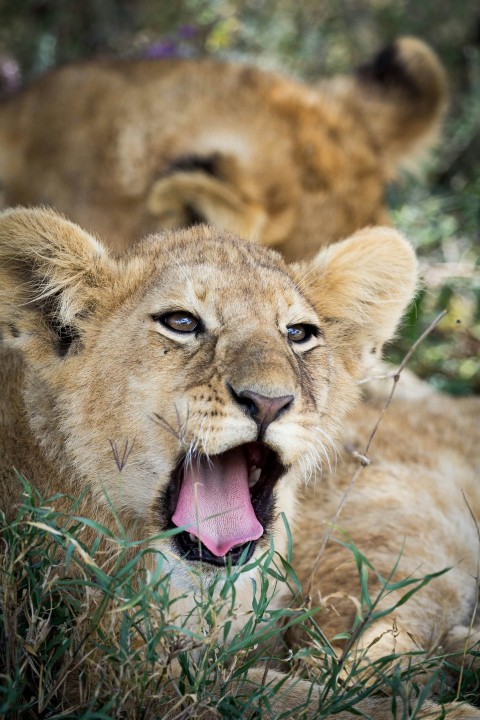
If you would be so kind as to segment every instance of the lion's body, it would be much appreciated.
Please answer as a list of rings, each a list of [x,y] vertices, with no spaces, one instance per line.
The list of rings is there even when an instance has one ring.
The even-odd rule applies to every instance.
[[[383,578],[388,578],[399,563],[391,581],[412,577],[420,578],[450,568],[445,575],[432,581],[393,614],[374,624],[361,640],[364,647],[376,640],[368,652],[369,657],[385,656],[391,652],[424,651],[431,656],[445,652],[461,653],[480,639],[478,618],[476,611],[480,546],[477,523],[480,516],[480,422],[480,401],[476,398],[453,399],[433,392],[419,402],[396,399],[383,417],[369,453],[370,464],[362,470],[333,529],[330,525],[359,463],[351,451],[362,454],[385,403],[364,402],[350,417],[344,429],[343,446],[332,482],[309,486],[302,503],[303,511],[295,535],[298,558],[295,566],[304,587],[308,586],[320,545],[318,537],[331,532],[332,539],[323,552],[313,582],[313,604],[325,604],[318,620],[329,638],[351,629],[357,609],[354,599],[360,598],[359,583],[352,553],[343,544],[352,540]],[[380,608],[392,607],[405,592],[405,588],[389,594],[380,604]],[[370,571],[370,592],[374,598],[380,587]]]
[[[44,495],[66,492],[78,496],[91,486],[78,513],[115,528],[106,494],[114,505],[128,534],[137,539],[175,526],[188,527],[195,538],[157,542],[170,559],[173,588],[189,590],[191,569],[198,571],[198,540],[202,543],[203,572],[212,579],[227,557],[248,546],[258,557],[272,533],[278,551],[285,552],[286,536],[281,511],[294,529],[295,568],[306,590],[326,529],[359,462],[351,460],[351,448],[362,452],[380,409],[365,405],[351,414],[359,395],[358,380],[394,329],[416,285],[414,253],[400,235],[388,229],[371,229],[326,249],[308,264],[286,266],[278,254],[203,227],[147,240],[119,262],[110,257],[100,243],[66,220],[45,211],[13,210],[0,217],[1,442],[0,493],[6,513],[14,512],[19,490],[13,467],[37,484]],[[418,405],[409,401],[392,402],[369,453],[371,464],[364,468],[338,521],[384,576],[391,572],[403,547],[398,576],[421,575],[453,566],[371,631],[383,634],[374,651],[391,652],[391,624],[397,622],[399,649],[430,649],[464,643],[476,601],[478,539],[474,518],[480,518],[478,401],[446,399],[432,392]],[[343,594],[359,597],[358,576],[350,557],[332,537],[313,579],[312,598],[326,600],[327,608],[319,616],[331,636],[352,626],[354,605]],[[238,586],[239,623],[251,600],[249,580]],[[329,479],[328,460],[332,444],[341,450],[334,476]],[[368,706],[376,720],[390,717],[388,702]],[[480,717],[476,709],[452,708],[452,718]],[[307,691],[300,684],[286,704]],[[258,465],[261,479],[248,488]],[[188,331],[176,329],[179,314]],[[307,479],[307,499],[299,497]]]
[[[281,250],[287,259],[299,259],[313,254],[320,246],[343,238],[362,227],[386,222],[385,189],[401,167],[415,164],[436,138],[445,105],[445,77],[437,58],[422,42],[407,38],[399,41],[353,75],[338,77],[311,86],[260,69],[210,60],[122,61],[109,60],[68,66],[47,75],[0,105],[0,185],[6,205],[50,205],[92,232],[96,232],[117,251],[122,251],[143,234],[204,221]]]

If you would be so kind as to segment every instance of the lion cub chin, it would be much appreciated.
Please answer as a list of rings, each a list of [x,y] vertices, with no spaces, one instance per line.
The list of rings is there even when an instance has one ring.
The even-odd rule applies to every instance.
[[[294,532],[298,571],[305,583],[350,469],[348,461],[339,460],[338,485],[322,483],[322,470],[333,448],[344,441],[360,444],[373,419],[371,407],[346,420],[359,397],[358,382],[394,331],[416,287],[416,260],[410,245],[393,229],[369,228],[319,253],[312,261],[289,266],[274,252],[205,226],[147,237],[119,261],[96,239],[52,211],[17,208],[0,215],[0,282],[1,384],[0,491],[5,512],[12,513],[20,495],[12,476],[14,466],[46,493],[84,494],[80,513],[115,530],[109,505],[113,503],[126,531],[134,540],[179,527],[182,531],[154,544],[169,559],[174,587],[182,593],[199,574],[209,583],[231,565],[260,556],[269,546],[271,535],[280,554],[286,548],[285,516]],[[448,449],[446,419],[436,435],[430,422],[439,424],[438,400],[424,408],[402,407],[396,411],[401,425],[392,424],[393,447],[385,437],[377,461],[367,468],[365,485],[359,485],[345,515],[348,530],[377,554],[383,572],[393,567],[406,535],[414,534],[408,572],[431,567],[433,541],[438,554],[436,568],[456,563],[455,573],[439,578],[436,593],[419,594],[412,616],[416,631],[435,627],[431,616],[449,588],[442,641],[455,626],[466,626],[476,583],[469,552],[460,545],[471,538],[469,512],[460,499],[463,486],[475,513],[478,492],[469,469],[469,455]],[[356,570],[334,551],[343,547],[333,541],[315,579],[314,593],[355,595]],[[251,598],[248,577],[238,591],[239,608],[248,611]],[[402,619],[402,650],[412,636],[407,602]],[[455,443],[465,440],[470,426],[465,409]],[[318,480],[306,501],[298,498],[312,475]],[[450,555],[441,552],[449,532],[457,541]],[[451,480],[437,485],[435,477],[442,467]],[[337,626],[350,620],[350,608],[341,614]],[[479,441],[468,449],[477,458]],[[387,714],[368,706],[378,719]],[[428,440],[423,452],[420,431]],[[296,683],[296,694],[307,683]]]

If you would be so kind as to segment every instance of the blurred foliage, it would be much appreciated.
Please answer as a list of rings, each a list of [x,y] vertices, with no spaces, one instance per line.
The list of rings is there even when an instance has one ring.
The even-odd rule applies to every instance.
[[[447,315],[420,346],[409,365],[418,375],[428,378],[437,388],[458,394],[480,391],[480,264],[479,249],[480,203],[480,178],[472,178],[454,195],[449,188],[439,184],[433,190],[424,184],[411,184],[392,194],[391,208],[393,222],[412,240],[420,259],[423,280],[421,289],[405,321],[402,334],[388,354],[391,359],[398,362],[405,355],[412,343],[442,310],[447,310]],[[456,181],[459,176],[453,176],[452,181]]]
[[[309,80],[347,70],[365,60],[375,50],[401,34],[417,35],[430,43],[441,56],[451,79],[451,112],[446,123],[444,139],[426,179],[412,178],[391,190],[389,199],[394,223],[412,239],[423,261],[425,286],[409,316],[402,336],[390,354],[397,359],[407,346],[428,325],[440,307],[446,307],[450,313],[416,353],[413,366],[420,375],[430,377],[439,386],[454,392],[480,391],[480,7],[477,0],[423,0],[281,0],[123,0],[0,0],[0,88],[7,91],[58,64],[102,54],[157,57],[214,54],[224,57],[248,59],[267,68],[282,69]]]

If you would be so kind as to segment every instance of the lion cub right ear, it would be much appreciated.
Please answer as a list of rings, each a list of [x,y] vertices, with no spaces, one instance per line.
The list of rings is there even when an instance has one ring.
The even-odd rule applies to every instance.
[[[101,243],[76,225],[50,210],[16,208],[0,213],[0,333],[4,342],[20,347],[35,338],[56,338],[59,342],[73,334],[78,334],[82,318],[98,305],[100,298],[108,297],[118,277],[118,266]]]
[[[417,284],[417,262],[413,248],[397,231],[386,227],[377,227],[362,230],[345,240],[320,251],[313,260],[290,266],[300,290],[310,299],[321,319],[331,347],[337,350],[351,374],[360,377],[370,363],[373,355],[379,355],[384,343],[391,339],[408,304],[414,297]]]

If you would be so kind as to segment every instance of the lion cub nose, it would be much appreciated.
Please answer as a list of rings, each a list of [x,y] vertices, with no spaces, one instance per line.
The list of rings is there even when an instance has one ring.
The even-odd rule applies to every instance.
[[[231,386],[228,387],[233,398],[255,421],[261,433],[265,431],[267,427],[290,407],[294,399],[294,395],[289,395],[273,397],[268,397],[249,390],[243,390],[237,393]]]

